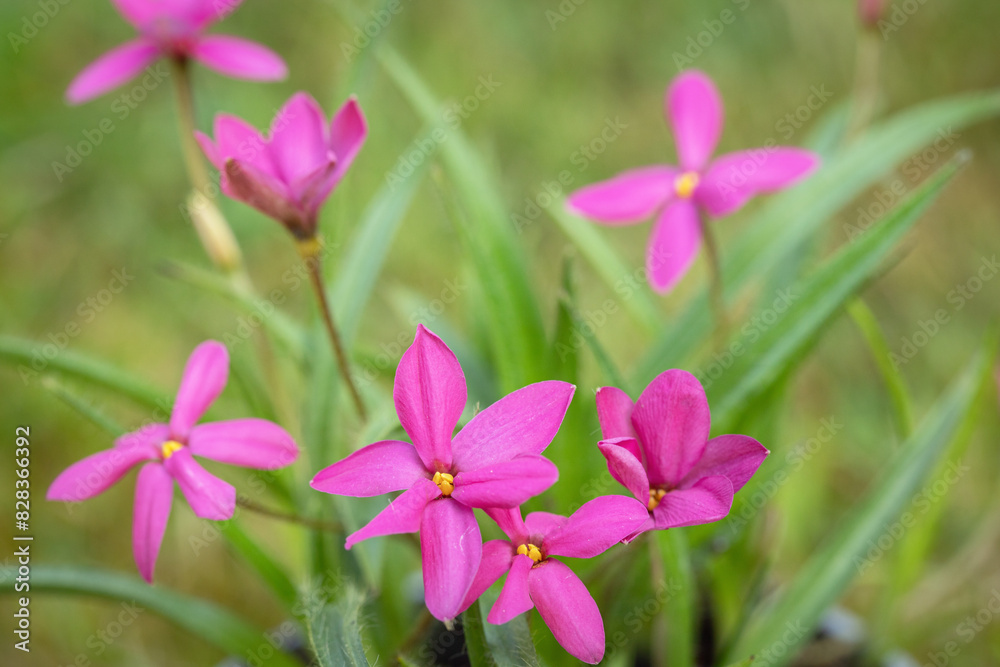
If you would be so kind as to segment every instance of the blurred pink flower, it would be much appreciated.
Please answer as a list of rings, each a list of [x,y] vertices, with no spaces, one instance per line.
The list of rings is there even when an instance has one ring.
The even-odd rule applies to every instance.
[[[226,347],[216,341],[206,341],[197,347],[188,360],[168,424],[151,424],[117,439],[113,448],[92,455],[74,464],[60,474],[48,489],[47,500],[77,502],[101,494],[134,466],[144,463],[136,481],[133,532],[133,548],[136,565],[144,579],[151,584],[158,554],[170,512],[175,480],[196,515],[204,519],[224,520],[233,516],[237,492],[233,486],[209,473],[194,459],[194,455],[233,465],[268,470],[290,465],[298,457],[298,449],[292,437],[278,425],[262,419],[248,418],[196,425],[197,421],[221,392],[227,382],[229,359]]]
[[[871,27],[877,26],[878,22],[881,18],[885,8],[886,0],[859,0],[858,5],[858,12],[861,22],[865,25]]]
[[[130,80],[159,58],[193,59],[225,75],[239,78],[268,81],[284,79],[287,74],[286,65],[279,56],[259,44],[231,36],[201,34],[213,23],[223,18],[240,4],[240,0],[111,0],[119,12],[139,33],[139,37],[109,51],[85,68],[71,83],[65,96],[71,104],[80,104],[107,92]]]
[[[308,94],[300,92],[292,96],[275,117],[268,138],[263,137],[255,128],[235,116],[220,114],[216,116],[214,127],[215,141],[198,131],[196,137],[206,156],[221,173],[221,189],[230,197],[248,204],[285,225],[300,239],[313,238],[319,209],[343,177],[361,148],[367,135],[366,121],[355,98],[351,97],[328,123],[318,103]]]
[[[542,512],[531,513],[523,521],[520,508],[487,510],[510,540],[492,540],[483,545],[483,555],[475,579],[462,604],[462,610],[467,608],[505,572],[507,577],[500,595],[486,618],[491,624],[502,624],[535,607],[559,643],[573,656],[589,664],[600,663],[605,651],[605,633],[599,609],[583,583],[567,566],[552,557],[593,558],[642,528],[648,517],[644,504],[623,496],[605,496],[589,501],[569,517]]]
[[[727,154],[709,163],[722,130],[723,108],[719,94],[711,80],[702,72],[688,71],[676,78],[667,91],[666,110],[676,141],[680,166],[657,165],[627,171],[609,180],[584,187],[568,197],[567,206],[573,213],[610,225],[632,224],[657,215],[647,249],[647,268],[651,285],[660,292],[667,292],[684,275],[694,261],[702,240],[700,208],[716,217],[727,215],[739,209],[756,194],[778,190],[796,183],[815,169],[819,162],[818,156],[806,150],[774,146]]]
[[[413,443],[390,440],[373,443],[319,472],[311,482],[312,488],[339,496],[370,497],[407,489],[364,527],[347,537],[346,547],[376,536],[420,531],[426,606],[435,617],[445,622],[457,616],[479,566],[482,550],[481,534],[472,508],[511,508],[546,490],[558,479],[558,469],[541,455],[558,431],[576,387],[559,381],[539,382],[513,392],[477,414],[455,437],[451,437],[468,400],[465,379],[456,356],[437,336],[419,324],[413,345],[404,354],[395,373],[394,401],[400,422]]]
[[[742,488],[757,470],[769,453],[759,442],[745,435],[724,435],[709,440],[710,412],[704,389],[694,376],[683,370],[668,370],[653,380],[634,404],[625,392],[613,387],[599,388],[596,399],[603,439],[598,447],[606,459],[612,476],[648,507],[650,520],[642,530],[661,529],[702,524],[720,520],[729,513],[735,492]]]

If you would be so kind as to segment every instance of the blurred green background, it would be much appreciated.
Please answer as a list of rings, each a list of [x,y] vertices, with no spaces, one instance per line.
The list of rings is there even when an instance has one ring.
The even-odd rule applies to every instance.
[[[378,38],[392,44],[443,98],[462,101],[486,78],[500,84],[461,125],[499,174],[509,211],[518,214],[565,169],[578,187],[636,165],[674,161],[674,148],[662,114],[662,95],[692,37],[728,8],[737,17],[692,63],[712,75],[725,98],[727,116],[721,151],[762,145],[767,139],[801,145],[822,116],[849,102],[859,27],[851,0],[572,3],[549,2],[404,3]],[[75,321],[81,328],[68,347],[115,362],[173,394],[186,355],[199,341],[238,330],[240,315],[210,295],[173,280],[163,269],[170,259],[208,268],[208,263],[179,206],[188,188],[177,137],[174,93],[166,81],[126,115],[114,104],[134,83],[75,109],[64,104],[63,92],[76,72],[133,33],[105,0],[68,1],[23,45],[0,48],[0,332],[46,341]],[[742,574],[768,562],[770,586],[789,576],[878,474],[897,446],[883,386],[855,325],[841,316],[790,389],[776,442],[764,442],[780,457],[819,433],[825,418],[842,425],[754,515],[750,545],[715,562],[721,580],[745,587]],[[331,112],[350,93],[357,93],[370,123],[369,141],[323,214],[322,230],[334,243],[345,243],[362,211],[423,125],[365,48],[355,69],[343,51],[380,5],[352,4],[362,20],[352,25],[324,1],[269,3],[251,0],[214,30],[263,42],[287,58],[289,80],[265,85],[236,81],[195,68],[198,125],[207,131],[215,111],[234,112],[262,128],[293,91],[308,90]],[[990,281],[958,311],[947,295],[998,250],[1000,127],[995,121],[966,129],[930,163],[937,167],[966,147],[975,158],[912,234],[900,263],[865,294],[896,352],[941,308],[950,318],[902,370],[922,410],[931,403],[970,355],[994,313],[1000,281]],[[896,591],[889,558],[864,572],[843,601],[885,645],[906,649],[922,664],[956,636],[956,625],[985,607],[1000,586],[1000,500],[996,446],[1000,425],[993,410],[986,410],[962,460],[970,468],[933,508],[943,513],[915,581]],[[67,465],[110,444],[108,436],[33,381],[3,366],[0,417],[12,447],[14,425],[32,426],[34,562],[89,564],[132,573],[131,532],[132,478],[76,508],[43,502],[43,489]],[[992,88],[1000,82],[996,42],[1000,4],[943,0],[924,4],[884,40],[879,115],[956,93]],[[412,338],[413,303],[431,305],[452,285],[468,283],[460,246],[440,197],[426,180],[403,222],[358,336],[358,364],[371,363]],[[142,614],[109,646],[94,639],[122,610],[113,602],[36,594],[32,600],[34,634],[30,661],[3,641],[2,664],[70,665],[80,656],[98,665],[209,665],[225,656],[151,614]],[[196,556],[190,538],[212,530],[177,503],[158,564],[158,583],[238,610],[262,628],[283,622],[281,608],[221,539],[209,539]],[[259,288],[279,287],[297,257],[284,229],[244,206],[222,200]],[[550,331],[554,319],[561,261],[570,243],[544,214],[521,235]],[[910,189],[930,172],[911,166],[847,208],[823,230],[825,248],[842,245],[859,216],[897,178]],[[628,315],[617,314],[598,334],[620,366],[629,369],[649,342]],[[251,516],[245,525],[301,576],[304,545],[299,530]],[[604,465],[592,443],[562,439],[548,451],[567,478],[586,480]],[[955,664],[982,665],[1000,663],[1000,623],[992,623],[965,645]],[[114,127],[71,172],[58,178],[53,167],[108,117]],[[433,329],[467,329],[470,292],[459,289],[458,298],[424,322]],[[636,268],[642,265],[648,224],[605,235]],[[582,309],[597,311],[611,292],[578,261],[578,291]],[[40,3],[17,0],[0,5],[4,32],[20,33]],[[104,392],[87,390],[89,399],[131,427],[147,416]],[[706,278],[702,259],[677,291],[658,301],[668,318]],[[84,305],[107,287],[117,269],[135,277],[127,288],[92,314]],[[597,138],[609,120],[624,127],[594,160],[580,160],[581,146]],[[828,90],[831,98],[795,128],[787,121],[816,89]],[[240,390],[233,382],[211,414],[226,418],[241,414]],[[286,308],[297,317],[312,313],[312,296],[303,289],[291,292]],[[757,205],[717,224],[723,247]],[[588,402],[601,377],[586,353],[581,397]],[[304,484],[319,467],[303,461],[294,474]],[[0,457],[0,475],[12,480],[12,455]],[[395,360],[375,381],[390,387]],[[11,501],[0,512],[3,529],[12,524]],[[245,472],[219,470],[239,486]],[[305,397],[289,391],[291,414]],[[6,628],[11,599],[0,598]],[[618,621],[604,614],[609,635]],[[734,513],[748,501],[738,494]]]

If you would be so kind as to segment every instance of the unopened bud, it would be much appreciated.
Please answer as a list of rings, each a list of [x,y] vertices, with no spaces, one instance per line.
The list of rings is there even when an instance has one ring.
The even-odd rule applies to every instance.
[[[238,270],[242,264],[242,254],[230,227],[213,201],[199,191],[193,191],[187,201],[188,211],[196,232],[213,263],[228,273]]]
[[[858,11],[859,17],[863,25],[867,27],[876,27],[882,16],[885,8],[885,0],[859,0],[858,5]]]

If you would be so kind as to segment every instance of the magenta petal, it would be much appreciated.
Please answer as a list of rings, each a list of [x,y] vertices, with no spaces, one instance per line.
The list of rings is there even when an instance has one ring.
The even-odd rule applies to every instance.
[[[134,466],[144,461],[157,459],[159,454],[159,444],[166,440],[167,429],[165,425],[157,424],[123,436],[116,441],[115,447],[91,455],[75,463],[61,473],[50,486],[46,495],[47,500],[77,502],[100,494],[117,481]]]
[[[169,456],[163,463],[164,467],[178,483],[185,498],[196,515],[201,518],[215,520],[225,520],[231,518],[235,510],[236,490],[232,485],[211,474],[195,461],[187,447],[183,447]]]
[[[645,503],[625,496],[602,496],[586,503],[557,528],[545,536],[543,549],[547,555],[587,558],[595,557],[637,531],[647,522],[648,514]]]
[[[339,183],[361,149],[367,136],[367,122],[355,97],[351,96],[333,117],[330,126],[329,144],[335,156],[336,166],[332,180],[331,189]]]
[[[508,537],[514,543],[519,544],[528,539],[529,530],[525,522],[522,518],[521,512],[519,507],[511,508],[484,508],[485,513],[496,522],[498,526]]]
[[[227,196],[247,204],[275,220],[291,227],[296,227],[305,224],[303,213],[290,198],[288,188],[282,183],[265,172],[249,164],[230,158],[225,163],[223,176],[220,187]]]
[[[514,555],[506,580],[499,596],[489,613],[487,617],[488,622],[498,625],[506,623],[522,613],[531,610],[534,605],[529,594],[529,574],[534,564],[533,560],[527,556],[521,555]]]
[[[643,392],[637,401],[632,417],[632,421],[643,447],[649,481],[652,486],[676,486],[701,458],[707,445],[711,418],[705,391],[697,378],[684,370],[668,370],[656,377]]]
[[[105,93],[133,78],[160,57],[161,51],[154,43],[144,38],[140,38],[125,43],[105,53],[89,65],[74,78],[66,92],[66,100],[72,104],[80,104]]]
[[[270,421],[254,418],[232,420],[202,424],[194,427],[189,435],[188,444],[192,454],[228,464],[265,470],[278,469],[291,464],[297,459],[299,451],[294,439],[280,426]]]
[[[718,217],[727,215],[739,209],[756,194],[776,191],[793,185],[811,174],[820,164],[819,156],[809,151],[795,148],[774,147],[750,150],[723,155],[712,163],[706,172],[695,194],[697,201],[712,215]]]
[[[175,400],[170,420],[171,437],[186,439],[190,430],[225,387],[228,377],[229,357],[227,349],[223,344],[209,340],[198,345],[188,359]]]
[[[664,529],[704,524],[720,520],[728,514],[732,505],[734,493],[732,484],[727,477],[719,475],[701,478],[688,488],[672,490],[665,494],[660,503],[653,511],[656,529]]]
[[[426,606],[432,615],[442,621],[449,621],[457,616],[476,576],[481,560],[483,546],[479,527],[472,509],[450,499],[443,498],[428,503],[424,511],[420,529],[420,536]]]
[[[215,160],[206,150],[206,155],[216,168],[223,172],[227,160],[231,158],[252,166],[276,180],[277,173],[264,137],[256,128],[238,117],[227,114],[218,114],[215,119],[213,129],[217,150]]]
[[[515,552],[513,545],[508,540],[493,540],[483,544],[481,561],[474,580],[464,599],[460,612],[467,609],[495,582],[510,569]]]
[[[525,519],[524,523],[528,533],[526,540],[535,539],[544,539],[544,536],[554,532],[566,522],[569,518],[562,515],[546,512],[537,511],[529,514]]]
[[[274,163],[284,183],[290,184],[314,174],[316,170],[329,164],[334,158],[327,145],[326,122],[324,114],[318,103],[308,93],[298,92],[290,98],[277,114],[275,123],[271,132],[269,148]]]
[[[526,454],[540,454],[550,443],[558,431],[574,394],[575,387],[569,383],[558,381],[546,381],[530,385],[509,394],[479,413],[455,436],[452,447],[455,467],[459,470],[473,470],[482,468]]]
[[[679,485],[683,488],[692,484],[703,477],[722,475],[728,478],[732,484],[734,493],[740,490],[755,473],[770,452],[752,437],[741,435],[724,435],[709,440],[702,457]]]
[[[412,444],[398,441],[381,441],[369,445],[317,473],[309,485],[314,489],[331,494],[358,497],[375,496],[411,487],[419,478],[427,479],[429,475]]]
[[[589,664],[597,664],[603,658],[605,649],[605,635],[603,623],[598,606],[582,582],[565,564],[551,558],[543,561],[529,572],[529,585],[531,598],[540,615],[560,645],[573,656]]]
[[[713,82],[703,73],[692,70],[683,73],[676,78],[668,89],[666,99],[666,110],[672,126],[677,147],[680,164],[683,170],[701,171],[716,148],[721,133],[724,113],[721,99]]]
[[[691,200],[678,200],[668,206],[660,215],[655,223],[648,243],[646,262],[650,284],[656,291],[663,293],[667,292],[684,276],[696,259],[701,244],[702,234],[698,210]]]
[[[464,374],[456,357],[440,338],[422,325],[418,325],[413,343],[403,355],[397,368],[393,396],[398,416],[403,427],[410,436],[427,469],[449,469],[452,463],[452,435],[466,403],[467,392]]]
[[[287,67],[282,59],[270,49],[251,41],[227,35],[207,35],[198,38],[190,55],[207,67],[230,77],[261,81],[275,81],[285,79],[288,73]]]
[[[171,509],[173,493],[173,479],[164,467],[158,462],[146,464],[140,471],[136,480],[133,526],[133,550],[135,562],[141,575],[148,583],[152,583],[155,566]]]
[[[635,438],[635,433],[630,420],[634,404],[628,395],[620,389],[613,387],[600,387],[596,393],[596,402],[598,417],[602,432],[603,439],[624,438]]]
[[[636,440],[628,437],[602,441],[597,446],[607,461],[609,471],[613,478],[625,487],[641,502],[648,502],[650,487],[647,475],[642,462],[636,454],[638,447]]]
[[[558,478],[558,468],[549,460],[537,455],[526,455],[478,469],[459,473],[455,478],[455,488],[451,495],[453,499],[469,507],[488,508],[513,508],[542,493],[554,484]]]
[[[679,173],[677,169],[669,166],[650,166],[625,172],[605,181],[586,186],[572,193],[567,200],[567,208],[575,214],[601,222],[615,225],[639,222],[651,216],[673,196],[675,180]]]
[[[372,537],[404,533],[412,533],[420,530],[422,515],[426,507],[431,500],[441,495],[440,489],[429,479],[423,478],[417,480],[409,489],[390,502],[388,506],[377,515],[366,525],[347,537],[345,548],[351,549],[354,544]]]

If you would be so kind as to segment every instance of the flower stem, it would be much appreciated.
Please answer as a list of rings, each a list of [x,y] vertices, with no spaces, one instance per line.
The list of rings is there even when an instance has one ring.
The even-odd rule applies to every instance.
[[[859,34],[857,45],[856,65],[854,81],[853,102],[850,119],[845,136],[849,140],[854,138],[866,129],[874,115],[878,99],[880,83],[879,78],[882,40],[876,30],[866,29]]]
[[[700,221],[710,273],[710,300],[716,325],[716,335],[719,343],[724,342],[726,331],[728,327],[728,319],[724,297],[724,285],[722,275],[720,258],[717,241],[711,228],[705,219],[701,216]]]
[[[238,498],[237,505],[246,510],[265,516],[272,518],[302,525],[313,529],[326,531],[338,534],[343,532],[342,526],[336,523],[302,517],[294,514],[282,512],[258,505],[252,501]]]
[[[300,255],[306,264],[310,276],[311,282],[317,297],[325,327],[331,342],[338,364],[341,375],[348,389],[357,412],[363,421],[367,419],[367,411],[350,371],[348,360],[339,331],[335,323],[324,285],[322,275],[320,250],[322,246],[321,242],[315,236],[306,239],[300,240],[297,245]]]

